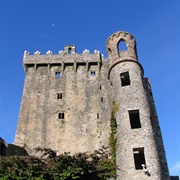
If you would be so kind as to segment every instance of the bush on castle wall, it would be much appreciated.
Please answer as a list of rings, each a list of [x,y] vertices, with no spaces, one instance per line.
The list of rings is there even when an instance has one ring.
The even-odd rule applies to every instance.
[[[54,151],[49,151],[48,157],[45,159],[41,159],[34,157],[28,156],[24,157],[20,156],[0,156],[0,179],[6,180],[13,180],[17,179],[22,180],[30,179],[43,180],[59,180],[82,179],[90,180],[94,179],[101,180],[99,179],[106,180],[112,177],[116,178],[116,168],[114,162],[109,154],[109,151],[105,147],[89,155],[86,153],[81,153],[74,155],[70,155],[69,153],[65,153],[59,156],[56,156],[55,153],[51,153]]]

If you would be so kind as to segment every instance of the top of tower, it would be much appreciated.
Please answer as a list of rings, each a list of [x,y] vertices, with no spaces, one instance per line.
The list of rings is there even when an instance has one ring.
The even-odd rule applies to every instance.
[[[110,42],[111,44],[111,41],[115,40],[115,39],[119,41],[119,40],[123,39],[124,41],[133,40],[135,43],[135,39],[130,33],[123,31],[118,31],[114,33],[108,38],[108,39],[106,43],[106,49],[109,44]]]
[[[142,70],[143,70],[142,66],[138,63],[138,58],[136,48],[136,41],[135,39],[130,33],[122,31],[118,31],[111,35],[107,40],[106,45],[106,49],[108,54],[109,64],[109,74],[111,70],[116,64],[117,64],[124,61],[132,61],[137,63],[141,66]],[[121,49],[121,44],[123,44],[127,47],[125,49]]]
[[[113,59],[114,60],[122,58],[121,59],[127,58],[130,59],[137,61],[138,61],[137,58],[136,45],[136,41],[135,39],[130,33],[122,31],[117,31],[119,32],[116,32],[109,37],[106,43],[106,48],[108,55],[109,59]],[[126,50],[123,50],[119,49],[119,44],[122,42],[124,42],[126,46]]]

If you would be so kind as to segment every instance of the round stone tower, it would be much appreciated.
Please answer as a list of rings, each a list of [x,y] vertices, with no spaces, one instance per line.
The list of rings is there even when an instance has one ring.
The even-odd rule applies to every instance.
[[[156,139],[152,121],[152,110],[147,93],[145,86],[143,75],[143,69],[138,60],[136,48],[136,42],[134,37],[129,33],[120,31],[113,34],[108,38],[106,45],[109,61],[109,70],[108,77],[112,85],[113,99],[118,106],[118,110],[115,115],[117,124],[117,140],[116,163],[118,167],[117,174],[119,179],[135,180],[139,179],[143,180],[147,179],[154,180],[169,180],[168,170],[163,170],[158,150],[157,139]],[[121,51],[119,47],[120,47],[121,43],[126,45],[126,49]]]

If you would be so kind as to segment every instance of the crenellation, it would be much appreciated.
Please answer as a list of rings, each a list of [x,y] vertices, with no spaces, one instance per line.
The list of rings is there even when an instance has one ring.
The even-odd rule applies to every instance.
[[[89,61],[90,62],[98,62],[102,61],[101,59],[101,55],[99,51],[95,50],[94,54],[89,54],[89,50],[85,49],[87,50],[83,51],[83,54],[79,54],[75,53],[69,54],[65,53],[65,51],[59,51],[59,53],[57,54],[53,54],[52,51],[48,50],[45,55],[41,55],[39,51],[37,51],[33,54],[35,55],[29,55],[29,52],[25,51],[24,53],[23,64],[39,64],[43,63],[47,64],[56,63],[62,63],[62,61],[66,62],[67,63],[71,63],[76,61],[78,63]],[[37,57],[38,55],[38,59]]]
[[[24,56],[22,57],[26,58],[25,57],[29,56],[29,52],[28,51],[24,51]]]
[[[52,51],[48,50],[46,53],[46,55],[52,55]]]
[[[94,54],[100,54],[99,50],[94,50]]]
[[[36,51],[35,50],[34,55],[38,55],[39,56],[40,55],[40,51]]]
[[[64,51],[62,50],[61,49],[58,53],[58,54],[63,55]]]
[[[85,49],[83,52],[83,54],[89,54],[89,50]]]

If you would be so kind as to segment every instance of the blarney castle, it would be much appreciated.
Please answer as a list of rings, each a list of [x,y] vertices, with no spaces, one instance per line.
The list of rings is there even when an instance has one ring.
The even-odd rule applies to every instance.
[[[112,110],[116,104],[116,111],[114,114],[117,125],[117,142],[116,159],[118,179],[127,180],[166,180],[179,179],[169,175],[165,152],[156,111],[149,80],[143,77],[144,71],[142,66],[138,61],[135,38],[130,33],[120,31],[113,34],[107,39],[106,48],[108,54],[108,58],[104,58],[102,54],[96,49],[92,55],[88,50],[84,50],[82,54],[76,53],[76,47],[72,45],[65,46],[64,50],[60,51],[57,55],[49,51],[43,56],[38,50],[31,56],[26,50],[24,54],[23,65],[26,74],[22,99],[17,130],[14,144],[21,147],[28,146],[27,150],[30,155],[34,153],[35,147],[50,148],[60,154],[64,152],[76,153],[83,152],[93,152],[103,146],[107,147],[109,144],[109,137],[111,132],[110,121]],[[118,48],[120,43],[125,43],[127,48],[123,52]]]

